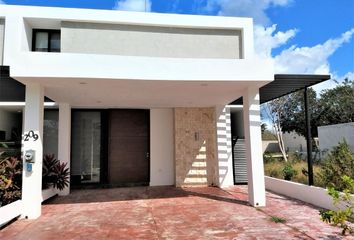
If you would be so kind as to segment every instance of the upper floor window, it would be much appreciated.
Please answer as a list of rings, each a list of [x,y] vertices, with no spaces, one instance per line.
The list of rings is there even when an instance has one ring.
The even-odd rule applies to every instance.
[[[60,30],[53,30],[39,29],[35,29],[34,28],[33,33],[32,51],[43,52],[60,52]]]

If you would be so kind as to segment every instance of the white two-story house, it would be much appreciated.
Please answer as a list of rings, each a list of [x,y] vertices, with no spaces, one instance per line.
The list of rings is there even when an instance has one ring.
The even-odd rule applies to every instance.
[[[141,185],[150,186],[173,185],[178,187],[193,186],[213,186],[226,187],[234,184],[232,166],[230,112],[225,106],[243,96],[243,126],[246,144],[249,202],[254,206],[265,206],[265,194],[260,121],[259,88],[275,79],[272,62],[255,58],[253,51],[253,23],[251,18],[219,17],[128,12],[97,10],[0,5],[0,65],[8,68],[10,77],[25,85],[25,98],[23,118],[23,134],[33,133],[39,135],[38,139],[30,138],[22,143],[23,154],[32,149],[32,170],[25,167],[27,163],[24,158],[22,194],[23,217],[35,218],[41,215],[41,199],[43,146],[50,143],[43,136],[44,112],[44,97],[51,99],[58,112],[57,158],[70,165],[70,184],[77,186],[88,184],[114,186],[132,186]],[[2,105],[17,105],[3,98]],[[70,193],[70,185],[59,194],[65,195]]]

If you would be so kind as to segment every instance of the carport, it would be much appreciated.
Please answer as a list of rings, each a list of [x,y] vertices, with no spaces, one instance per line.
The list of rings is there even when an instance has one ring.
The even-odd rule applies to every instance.
[[[304,90],[305,116],[305,123],[307,131],[306,139],[307,145],[308,178],[308,185],[314,185],[313,174],[313,170],[311,125],[311,119],[310,110],[311,106],[309,106],[308,99],[307,89],[314,85],[330,79],[330,75],[312,75],[290,74],[276,74],[273,81],[260,88],[260,103],[262,104],[289,94],[302,90]],[[241,97],[230,104],[232,135],[232,148],[234,172],[234,184],[242,184],[247,183],[247,172],[244,141],[243,132],[243,128],[238,126],[243,125],[242,119],[242,109],[243,99]]]

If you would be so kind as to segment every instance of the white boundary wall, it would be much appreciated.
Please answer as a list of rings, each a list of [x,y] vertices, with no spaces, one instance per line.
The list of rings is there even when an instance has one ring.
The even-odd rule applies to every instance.
[[[47,189],[42,190],[42,202],[58,194],[59,194],[60,191],[57,189],[52,187]]]
[[[321,208],[335,210],[335,208],[332,203],[332,198],[327,194],[327,190],[323,188],[319,187],[311,186],[279,179],[274,178],[266,176],[265,179],[265,183],[266,189],[282,195],[283,195],[306,202]],[[354,199],[354,194],[353,197]]]
[[[2,207],[0,207],[0,226],[1,226],[7,223],[13,219],[21,215],[22,213],[22,206],[23,208],[22,200],[18,200],[14,202],[13,202]],[[42,190],[42,202],[58,194],[59,190],[58,190],[54,188],[50,188],[48,189]]]
[[[8,204],[0,208],[0,226],[4,225],[5,224],[15,218],[21,215],[22,213],[22,201],[20,200],[18,200],[10,204]]]

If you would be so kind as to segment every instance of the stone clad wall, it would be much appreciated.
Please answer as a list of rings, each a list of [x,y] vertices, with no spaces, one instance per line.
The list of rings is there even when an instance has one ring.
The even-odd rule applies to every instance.
[[[176,175],[176,186],[195,186],[218,185],[217,166],[216,141],[216,131],[215,108],[177,108],[174,110],[175,120],[175,153]]]

